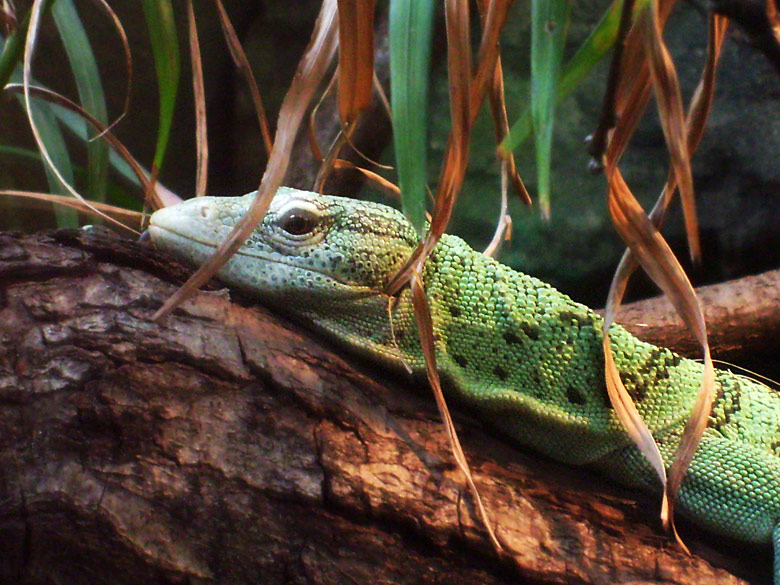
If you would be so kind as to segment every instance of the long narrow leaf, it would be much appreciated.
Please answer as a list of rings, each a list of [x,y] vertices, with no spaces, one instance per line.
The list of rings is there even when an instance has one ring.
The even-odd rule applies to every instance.
[[[393,118],[393,138],[403,211],[421,237],[425,222],[427,167],[428,92],[434,0],[391,0],[389,22],[390,68],[391,98]]]
[[[550,175],[552,140],[557,89],[569,16],[569,0],[532,0],[531,51],[531,112],[535,141],[538,191],[542,217],[550,219]]]
[[[219,13],[220,21],[225,39],[234,62],[249,89],[258,118],[267,154],[271,155],[273,144],[265,110],[259,90],[248,60],[221,0],[214,0]]]
[[[156,71],[158,85],[159,105],[159,119],[154,160],[154,167],[158,170],[162,167],[169,140],[174,113],[180,75],[179,49],[178,40],[173,13],[173,8],[170,0],[143,0],[143,8],[147,24]]]
[[[109,143],[130,167],[145,192],[149,192],[150,186],[147,174],[125,147],[108,129],[77,104],[66,98],[47,89],[33,86],[26,86],[12,84],[5,87],[8,92],[25,92],[25,99],[31,96],[40,97],[58,107],[66,109],[77,114],[84,120],[100,131],[102,138]],[[161,186],[156,186],[152,194],[153,198],[152,203],[155,209],[182,201],[179,197]],[[67,184],[69,193],[83,202],[89,208],[91,204]],[[46,160],[46,153],[41,151],[42,157]],[[94,211],[99,213],[95,207]]]
[[[675,173],[683,208],[686,231],[691,256],[694,261],[700,261],[701,253],[693,187],[693,181],[686,135],[685,116],[680,89],[674,64],[662,38],[662,25],[655,4],[651,4],[651,9],[643,13],[638,24],[645,29],[645,41],[653,88],[658,107],[661,123],[670,155],[670,162]]]
[[[12,190],[0,190],[0,196],[14,197],[29,200],[37,200],[61,206],[77,212],[95,214],[94,210],[75,198],[69,196],[55,195],[48,193],[42,193],[26,191]],[[143,217],[142,213],[130,210],[120,207],[103,203],[94,203],[94,207],[103,212],[98,216],[103,217],[102,213],[110,216],[117,220],[118,224],[124,227],[124,223],[136,223],[139,227]],[[131,228],[126,228],[135,234],[139,233]]]
[[[30,87],[32,62],[35,51],[38,32],[41,18],[50,6],[50,2],[46,0],[35,0],[30,8],[29,14],[30,20],[24,46],[23,67],[22,71],[24,95],[24,103],[33,136],[44,160],[44,164],[51,188],[56,192],[66,192],[83,201],[82,196],[72,187],[73,175],[67,151],[58,126],[47,119],[48,110],[39,110],[32,103],[30,99]],[[76,221],[71,213],[62,220],[69,223]],[[36,113],[40,113],[43,121],[40,127],[36,119]],[[52,153],[49,152],[48,145],[52,145]],[[63,165],[61,169],[57,163]]]
[[[52,13],[65,49],[74,78],[82,107],[103,124],[107,124],[107,108],[101,78],[90,42],[72,0],[59,0],[52,6]],[[87,166],[87,192],[90,201],[105,201],[108,166],[108,148],[102,140],[92,140],[96,134],[90,131],[90,139],[87,146],[88,161]]]
[[[207,188],[208,166],[208,146],[205,92],[201,59],[201,53],[192,0],[188,0],[187,5],[189,41],[193,84],[193,95],[195,104],[197,165],[196,172],[196,197],[205,196]]]
[[[50,158],[51,163],[58,171],[63,180],[70,184],[74,184],[74,173],[69,153],[64,137],[55,117],[46,102],[31,102],[30,116],[34,119],[42,142]],[[76,213],[69,209],[60,207],[54,207],[57,224],[61,227],[78,228],[78,218]],[[49,165],[43,164],[50,191],[55,194],[68,195],[68,189]],[[20,101],[24,100],[23,96],[20,96]]]
[[[615,0],[593,30],[573,56],[562,69],[558,84],[556,103],[560,104],[562,100],[572,94],[579,84],[587,75],[601,60],[614,45],[618,30],[619,21],[623,0]],[[533,132],[530,108],[524,110],[513,124],[507,137],[499,147],[500,151],[511,152],[518,148]],[[653,0],[636,0],[633,13],[634,17]]]
[[[423,353],[425,357],[426,373],[434,395],[441,418],[445,427],[451,450],[458,466],[464,475],[480,516],[495,550],[500,553],[503,549],[497,538],[472,475],[447,406],[441,386],[438,372],[431,314],[424,288],[421,272],[423,267],[419,264],[413,272],[411,280],[411,289],[414,311]]]
[[[342,126],[345,130],[353,125],[360,114],[370,106],[372,94],[374,67],[373,68],[374,48],[374,0],[338,0],[339,22],[339,54],[338,97],[339,114]]]
[[[690,156],[696,150],[704,130],[704,125],[714,96],[714,77],[729,19],[711,13],[709,21],[709,41],[706,64],[700,81],[693,96],[686,121],[687,135],[687,146]],[[710,409],[706,376],[700,393],[670,471],[667,492],[669,501],[673,501],[697,446]],[[610,323],[616,312],[622,299],[630,276],[639,264],[631,251],[627,250],[624,254],[613,278],[609,294],[605,324]],[[666,186],[650,214],[650,219],[657,228],[662,223],[664,215],[676,187],[676,177],[673,169],[670,170]],[[663,513],[667,519],[667,523],[673,525],[672,511],[668,507]],[[709,351],[705,345],[703,350],[707,355]]]

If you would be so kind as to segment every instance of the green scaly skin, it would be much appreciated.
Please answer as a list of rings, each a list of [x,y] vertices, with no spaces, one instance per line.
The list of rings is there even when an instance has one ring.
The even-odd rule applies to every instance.
[[[603,372],[601,317],[539,280],[513,270],[471,249],[458,237],[444,236],[426,264],[424,278],[437,340],[437,358],[446,393],[515,441],[565,463],[592,466],[622,483],[660,494],[659,482],[624,431],[608,401]],[[266,217],[241,250],[218,272],[221,279],[268,305],[319,330],[356,353],[391,368],[425,372],[408,289],[402,292],[393,307],[391,327],[384,287],[416,246],[417,235],[400,213],[386,206],[283,188],[277,194]],[[678,508],[686,517],[715,532],[753,543],[775,543],[775,585],[780,585],[780,395],[756,381],[721,370],[716,375],[717,395],[705,434],[680,490]],[[671,461],[700,385],[703,365],[637,339],[617,325],[610,333],[614,355],[624,383],[657,442],[666,461]],[[237,198],[200,198],[158,211],[151,217],[150,236],[156,246],[195,266],[205,261],[243,214],[255,194]]]

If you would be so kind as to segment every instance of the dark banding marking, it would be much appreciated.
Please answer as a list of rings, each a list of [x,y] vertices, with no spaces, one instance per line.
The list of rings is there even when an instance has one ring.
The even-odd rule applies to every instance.
[[[585,326],[592,325],[592,321],[588,319],[588,318],[568,310],[558,313],[559,320],[565,324],[571,324],[572,321],[576,322],[577,326],[581,328]]]
[[[664,352],[664,349],[656,347],[652,349],[647,357],[637,369],[637,371],[640,375],[647,376],[651,375],[654,369],[662,364],[662,360],[660,359]]]
[[[741,397],[741,389],[738,379],[729,377],[725,372],[718,372],[716,379],[717,390],[713,403],[712,412],[716,412],[720,409],[722,403],[723,419],[714,419],[712,426],[714,429],[719,430],[730,423],[732,419],[741,409],[740,399]],[[726,402],[728,396],[731,402]]]
[[[453,354],[453,358],[456,363],[462,368],[466,368],[468,365],[468,361],[465,357],[460,354]]]
[[[571,385],[566,388],[566,397],[569,402],[573,404],[576,404],[581,406],[586,404],[586,398],[582,391],[576,387]]]
[[[495,366],[493,370],[493,374],[502,381],[506,381],[508,377],[508,373],[507,372],[502,366],[498,365],[496,366]]]
[[[526,336],[535,341],[539,339],[539,331],[538,327],[527,323],[521,323],[520,328]]]
[[[640,403],[646,398],[648,391],[640,375],[630,372],[628,373],[621,373],[621,377],[624,385],[631,399],[636,403]]]
[[[518,344],[522,342],[521,338],[517,336],[514,332],[510,331],[505,331],[503,335],[504,340],[509,344]]]
[[[648,390],[646,386],[642,380],[638,380],[630,387],[628,389],[629,394],[634,402],[640,403],[644,401],[648,394]]]

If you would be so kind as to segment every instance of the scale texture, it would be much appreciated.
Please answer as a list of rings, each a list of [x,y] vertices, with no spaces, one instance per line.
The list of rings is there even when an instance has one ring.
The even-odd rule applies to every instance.
[[[621,426],[609,403],[603,373],[601,317],[539,280],[513,270],[477,252],[456,236],[444,236],[425,266],[424,283],[431,308],[440,371],[446,395],[512,441],[568,464],[591,466],[621,483],[661,494],[660,484]],[[417,245],[416,233],[398,211],[382,205],[282,188],[277,194],[265,219],[247,242],[219,272],[220,278],[262,302],[320,331],[359,355],[393,369],[409,369],[424,380],[424,364],[408,289],[392,300],[382,290]],[[780,585],[780,396],[766,385],[721,369],[716,376],[717,393],[706,431],[680,490],[678,510],[711,531],[755,543],[775,543],[775,585]],[[701,382],[703,365],[637,339],[617,325],[609,331],[616,363],[626,387],[668,462],[672,459]],[[154,213],[149,230],[154,245],[195,266],[205,262],[241,217],[255,195],[234,198],[201,197]]]

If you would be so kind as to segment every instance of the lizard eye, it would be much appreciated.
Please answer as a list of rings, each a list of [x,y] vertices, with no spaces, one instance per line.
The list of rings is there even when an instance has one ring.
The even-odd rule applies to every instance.
[[[279,221],[280,226],[287,232],[292,235],[298,236],[305,235],[312,232],[318,224],[318,218],[308,210],[298,208],[290,210],[283,215]]]

